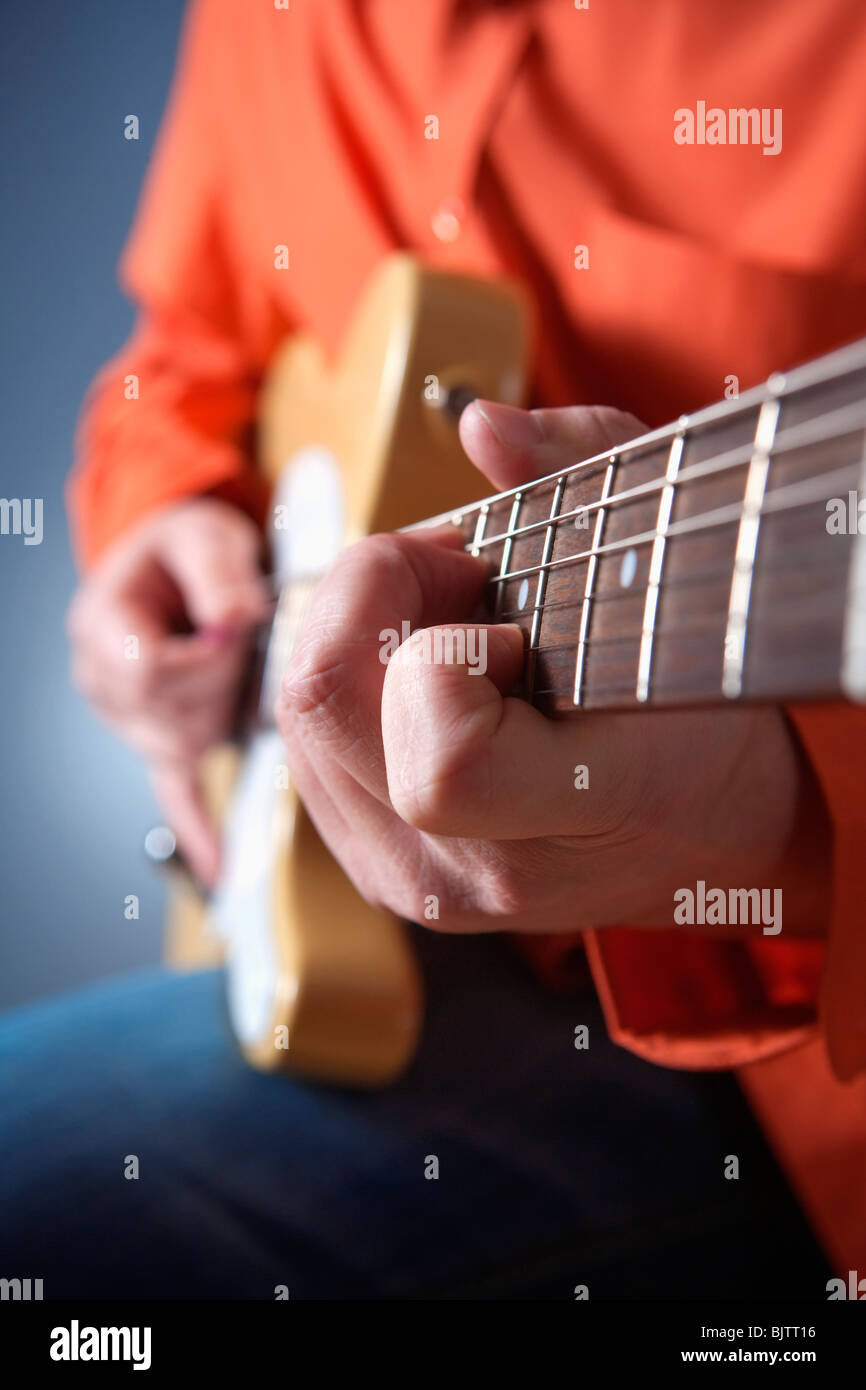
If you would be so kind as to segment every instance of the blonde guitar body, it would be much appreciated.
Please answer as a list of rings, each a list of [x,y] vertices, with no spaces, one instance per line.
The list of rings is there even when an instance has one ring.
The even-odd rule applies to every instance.
[[[274,486],[270,543],[279,579],[302,592],[310,589],[341,547],[372,531],[390,530],[471,501],[481,490],[456,436],[459,408],[473,394],[517,404],[524,398],[528,319],[523,299],[514,286],[426,269],[404,254],[387,259],[366,290],[338,359],[329,363],[313,339],[295,335],[278,354],[263,392],[260,425],[261,465]],[[179,968],[200,968],[226,958],[230,1020],[245,1056],[259,1070],[292,1072],[343,1084],[380,1085],[398,1076],[412,1058],[423,1018],[420,981],[402,922],[364,902],[325,848],[287,778],[279,735],[264,729],[245,750],[217,749],[203,769],[211,804],[224,823],[224,879],[207,907],[188,886],[179,888],[170,909],[167,960]]]

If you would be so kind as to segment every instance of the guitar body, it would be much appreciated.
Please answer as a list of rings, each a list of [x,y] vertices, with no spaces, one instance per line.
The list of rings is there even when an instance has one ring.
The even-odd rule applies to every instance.
[[[294,335],[279,353],[263,392],[260,425],[261,465],[274,486],[270,541],[276,576],[296,594],[308,592],[342,547],[373,531],[390,530],[470,501],[479,491],[478,476],[465,459],[456,431],[460,405],[472,394],[519,404],[523,400],[527,353],[527,317],[523,299],[513,286],[430,270],[401,253],[386,260],[364,294],[338,360],[329,363],[313,339]],[[226,958],[230,1017],[240,1046],[254,1067],[357,1085],[380,1085],[399,1075],[413,1056],[423,1015],[420,983],[402,922],[363,901],[323,844],[288,779],[279,733],[265,727],[244,750],[220,748],[206,760],[203,772],[209,802],[224,826],[224,873],[212,903],[207,906],[187,884],[177,889],[170,907],[167,959],[178,968],[200,968]],[[290,629],[301,622],[301,610],[288,616]],[[283,655],[278,649],[268,657],[275,670]]]

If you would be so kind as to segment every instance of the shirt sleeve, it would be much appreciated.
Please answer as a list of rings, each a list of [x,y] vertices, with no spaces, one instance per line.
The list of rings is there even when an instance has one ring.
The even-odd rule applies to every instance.
[[[234,289],[237,282],[222,213],[226,195],[216,117],[214,57],[219,45],[218,10],[207,0],[196,0],[187,16],[172,91],[132,233],[119,267],[122,286],[139,307],[138,321],[128,344],[100,371],[87,396],[79,423],[75,466],[67,489],[73,536],[80,563],[89,567],[124,530],[150,511],[193,494],[217,491],[261,519],[267,494],[252,465],[252,431],[261,366],[245,335]]]

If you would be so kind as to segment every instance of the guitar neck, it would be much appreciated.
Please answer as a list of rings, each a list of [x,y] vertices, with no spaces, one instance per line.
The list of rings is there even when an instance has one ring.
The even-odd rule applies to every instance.
[[[858,533],[858,501],[866,495],[866,339],[767,383],[544,479],[420,524],[451,522],[460,529],[467,549],[489,561],[492,618],[518,624],[528,636],[523,694],[544,712],[560,716],[586,709],[664,706],[748,699],[774,701],[839,697],[866,699],[866,514]]]
[[[405,528],[409,532],[449,522],[460,530],[467,550],[488,560],[491,620],[519,624],[528,638],[522,694],[545,713],[559,717],[590,709],[644,708],[748,700],[866,699],[866,339],[743,393],[542,479]],[[282,587],[268,647],[260,693],[259,720],[269,724],[277,691],[318,575]]]

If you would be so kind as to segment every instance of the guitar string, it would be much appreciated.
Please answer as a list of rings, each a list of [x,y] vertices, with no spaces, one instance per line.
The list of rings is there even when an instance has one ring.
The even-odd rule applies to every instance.
[[[680,589],[690,590],[695,586],[711,583],[724,583],[726,587],[726,601],[732,573],[731,563],[722,568],[700,570],[690,573],[662,576],[668,593]],[[628,586],[604,591],[594,590],[587,596],[594,605],[634,602],[644,603],[643,583],[632,583]],[[815,559],[808,553],[787,553],[783,560],[770,565],[762,564],[762,575],[771,574],[775,575],[792,569],[801,571],[808,568],[827,569],[825,558]],[[500,610],[497,621],[509,621],[518,616],[531,614],[535,606],[522,609]],[[545,613],[575,606],[572,599],[546,601],[542,606]],[[847,553],[845,563],[847,568]]]
[[[779,432],[773,451],[773,458],[810,444],[845,438],[866,423],[866,404],[860,402],[835,409]],[[790,511],[813,500],[821,500],[826,488],[845,479],[852,468],[860,468],[859,458],[836,470],[772,490],[765,498],[760,515]],[[655,528],[560,559],[491,576],[487,583],[499,586],[509,581],[531,577],[619,550],[645,545],[654,541],[658,532]],[[274,593],[274,613],[268,626],[279,645],[281,658],[287,659],[297,640],[306,604],[292,604],[291,620],[286,624],[279,622],[280,598],[287,586],[276,573],[264,576]],[[583,505],[553,519],[554,529],[570,520],[599,510],[603,506],[613,512],[637,498],[650,496],[666,485],[664,476],[596,502]],[[754,446],[753,442],[696,463],[680,473],[677,485],[742,466],[752,457]],[[697,517],[670,524],[666,529],[666,537],[699,533],[721,525],[736,523],[742,514],[742,503],[734,503]],[[523,486],[523,493],[573,477],[576,472],[618,460],[630,449],[640,458],[640,441],[626,441],[602,456],[583,461],[568,469]],[[551,517],[527,526],[511,528],[500,535],[483,539],[478,545],[465,545],[465,549],[485,550],[537,531],[550,531]],[[452,522],[464,521],[490,504],[490,499],[451,514]],[[683,422],[667,427],[665,433],[672,438],[685,427]],[[794,500],[782,506],[779,501],[793,494]],[[583,604],[583,598],[563,606],[576,607]],[[691,576],[690,582],[701,582],[699,574]],[[821,484],[817,493],[811,485]],[[309,578],[305,585],[313,590]]]
[[[731,565],[722,570],[700,570],[695,574],[682,574],[667,578],[667,593],[682,589],[689,591],[697,584],[724,584],[724,601],[726,608],[731,579]],[[813,559],[800,553],[795,553],[774,564],[763,563],[760,572],[763,578],[784,574],[794,569],[802,574],[806,570],[827,570],[823,559]],[[599,604],[608,607],[614,603],[644,603],[644,588],[639,584],[627,589],[618,588],[613,591],[599,592],[597,588],[587,596],[594,607]],[[579,606],[583,603],[581,597],[576,603],[574,599],[563,599],[542,603],[542,610],[547,613]],[[528,620],[537,605],[533,605],[524,609],[507,609],[500,613],[498,621],[512,621],[521,617]],[[847,574],[837,575],[843,583],[847,579]],[[847,570],[848,557],[845,551],[845,570]]]
[[[685,705],[704,701],[717,704],[722,693],[722,671],[717,650],[715,667],[690,668],[689,675],[692,686],[684,686],[681,676],[657,671],[655,680],[648,695],[647,704],[675,701]],[[627,698],[627,702],[634,705],[636,701],[634,674],[620,683],[596,684],[594,680],[586,685],[586,699],[582,699],[580,706],[575,706],[571,692],[573,680],[570,668],[569,678],[564,685],[540,687],[533,692],[533,700],[549,696],[562,698],[564,708],[600,707],[612,696]],[[834,643],[831,655],[831,665],[821,686],[814,679],[815,671],[810,669],[813,680],[808,688],[779,690],[778,686],[757,691],[752,686],[747,697],[791,700],[795,698],[821,695],[838,694],[839,660],[838,643]],[[628,664],[629,671],[633,671],[634,661]],[[695,691],[695,683],[705,688]],[[640,707],[645,708],[646,704],[642,701]]]
[[[857,459],[832,472],[811,476],[767,493],[759,513],[760,517],[777,513],[785,514],[811,502],[823,500],[827,486],[841,486],[849,480],[849,476],[855,469],[859,478],[863,460]],[[488,584],[493,585],[534,576],[542,570],[552,571],[587,561],[593,556],[600,556],[648,544],[654,540],[657,533],[654,529],[627,536],[575,554],[541,564],[490,576]],[[742,503],[731,503],[726,506],[669,524],[665,533],[668,538],[707,532],[719,526],[738,522],[742,514]],[[468,553],[473,547],[468,543],[464,548]],[[795,500],[785,501],[793,493]]]
[[[409,532],[434,524],[458,523],[501,501],[513,500],[517,493],[526,494],[548,485],[554,487],[559,479],[585,468],[604,467],[610,462],[617,463],[625,453],[651,454],[669,445],[678,434],[696,434],[705,427],[722,426],[754,410],[756,418],[766,400],[775,398],[788,405],[809,391],[821,387],[831,387],[845,378],[866,370],[866,338],[824,358],[788,373],[775,373],[763,384],[734,401],[722,401],[672,422],[658,429],[625,441],[567,468],[524,483],[483,499],[404,527],[399,530]],[[812,421],[804,421],[795,428],[807,429]],[[818,375],[810,375],[812,368],[820,368]],[[862,400],[853,404],[856,410],[864,404]]]
[[[857,402],[778,431],[771,458],[797,449],[808,443],[819,443],[844,438],[866,423],[866,402]],[[522,527],[514,527],[493,536],[486,536],[466,549],[482,550],[556,527],[604,507],[606,511],[661,491],[667,483],[664,474],[622,492],[610,495],[604,501],[598,500],[581,505],[552,519],[548,516]],[[750,461],[755,445],[751,442],[698,462],[679,472],[677,485],[743,466]],[[570,479],[579,470],[596,466],[600,469],[615,460],[623,450],[639,444],[640,440],[628,441],[605,454],[580,462],[560,472],[529,482],[514,490],[526,492],[547,484],[553,487],[560,478]],[[453,522],[470,519],[475,513],[514,493],[503,493],[444,516]],[[263,579],[272,589],[275,603],[285,585],[285,580],[276,572],[264,572]],[[493,576],[493,583],[524,574],[538,574],[539,567]],[[403,534],[432,525],[431,521],[423,521],[401,529]],[[572,558],[586,558],[598,552],[592,549]],[[835,420],[835,429],[817,429]],[[640,533],[633,539],[642,541],[645,533]]]
[[[520,537],[534,531],[545,531],[553,525],[558,527],[575,516],[596,510],[601,506],[615,510],[614,504],[631,500],[637,496],[659,491],[665,484],[665,478],[661,477],[620,494],[613,494],[603,503],[590,503],[559,516],[552,522],[550,517],[524,528],[518,527],[477,543],[466,543],[465,550],[479,550]],[[640,533],[636,533],[599,547],[586,550],[560,560],[491,576],[489,583],[496,584],[519,578],[537,575],[544,568],[553,568],[564,563],[579,562],[604,553],[608,550],[619,549],[646,543],[655,538],[655,529]],[[701,462],[680,473],[679,482],[740,466],[749,461],[752,450],[751,445]],[[839,475],[860,466],[860,459],[855,459],[833,472],[812,475],[798,483],[771,490],[766,495],[763,511],[774,510],[767,505],[772,499],[796,486],[816,482],[828,483],[832,480],[838,482]],[[262,577],[272,591],[272,603],[275,608],[284,589],[305,581],[286,581],[278,572],[265,572]],[[729,519],[722,517],[711,524],[730,524],[738,521],[742,512],[742,503],[731,503],[725,508],[715,510],[729,513]],[[837,431],[825,433],[809,442],[825,442],[844,438],[855,430],[847,427]],[[693,529],[683,521],[669,525],[666,534],[672,536]],[[802,439],[773,450],[773,458],[802,446]],[[716,515],[714,511],[695,518],[689,518],[687,522],[698,522]],[[779,439],[788,436],[802,428],[798,425],[779,435]],[[866,404],[857,410],[866,425]],[[699,574],[690,577],[689,582],[699,580]],[[693,473],[694,469],[702,469],[700,474]],[[820,500],[820,492],[814,500]]]
[[[862,455],[838,469],[789,484],[766,495],[758,516],[769,514],[787,515],[801,506],[824,500],[829,485],[845,486],[855,470],[858,481],[862,473],[863,461]],[[654,629],[653,638],[656,651],[660,642],[676,640],[689,649],[711,637],[716,654],[723,634],[709,623]],[[742,504],[732,504],[666,529],[666,536],[703,532],[716,525],[737,522],[742,511]],[[633,704],[635,697],[634,677],[626,681],[586,689],[592,705],[603,706],[613,700]],[[687,699],[681,683],[657,674],[653,687],[653,702],[660,703]],[[644,635],[642,627],[632,632],[609,637],[586,638],[584,647],[611,647],[624,643],[638,647]],[[568,641],[537,646],[537,657],[559,652],[568,653],[570,668],[575,652],[574,638]],[[718,672],[711,673],[709,688],[700,695],[691,689],[691,699],[716,699]],[[534,690],[533,702],[548,697],[563,697],[563,689],[557,685]],[[846,576],[840,576],[849,596],[861,602],[866,598],[865,587],[849,588]],[[795,562],[788,557],[786,563],[761,569],[763,574],[795,567]],[[631,538],[633,543],[644,544],[654,539],[655,531]],[[583,605],[585,598],[563,601],[562,607],[577,609]],[[753,631],[766,625],[754,615],[750,625]],[[774,625],[788,631],[794,625],[786,619]],[[625,599],[636,595],[617,593],[603,597]],[[621,549],[623,543],[614,543],[590,553],[605,549]],[[509,576],[495,576],[492,583]],[[801,570],[806,567],[802,561],[796,567]],[[803,614],[801,609],[796,617],[802,621]],[[822,614],[811,620],[820,623]],[[596,601],[598,596],[590,595],[590,601]]]
[[[687,643],[708,638],[721,644],[724,637],[724,623],[719,623],[714,626],[710,623],[694,622],[687,624],[678,623],[674,626],[656,626],[653,631],[655,640],[687,639]],[[645,630],[637,628],[626,633],[600,637],[587,637],[582,644],[588,647],[610,647],[624,643],[639,644]],[[534,649],[539,654],[564,651],[574,654],[576,644],[573,637],[571,640],[542,645]],[[775,621],[765,618],[752,619],[752,629],[769,625],[789,631],[793,625],[787,620]],[[823,610],[813,618],[815,622],[828,617]],[[866,587],[855,591],[862,597],[866,597]],[[803,621],[803,614],[799,613],[798,620]],[[723,612],[719,618],[727,616]]]
[[[859,475],[862,466],[859,458],[830,473],[812,476],[768,493],[760,512],[761,517],[773,514],[786,515],[811,502],[823,500],[825,490],[831,480],[838,485],[847,484],[853,471]],[[538,574],[542,569],[553,570],[588,561],[591,557],[648,544],[656,537],[654,530],[605,544],[560,560],[514,572],[489,577],[488,584],[497,584]],[[741,504],[734,504],[672,524],[665,533],[671,539],[680,535],[702,535],[718,526],[736,523],[741,513]],[[305,605],[289,601],[296,584],[290,583],[280,590],[292,612],[284,624],[279,621],[282,602],[277,600],[275,614],[271,625],[278,640],[291,650],[299,632]],[[561,600],[557,607],[579,608],[585,600],[582,595],[574,600]],[[700,582],[704,572],[698,571],[684,579],[683,583],[690,584]],[[607,598],[634,599],[635,593],[618,593]],[[513,614],[526,616],[536,608],[510,610]],[[301,583],[311,591],[315,581],[308,577]],[[267,580],[276,585],[280,583],[276,575],[269,575]],[[786,501],[792,493],[795,500]],[[471,543],[464,548],[468,551],[472,548]],[[662,584],[670,583],[663,578]]]
[[[810,444],[845,438],[866,424],[866,402],[858,402],[778,432],[772,453],[772,459]],[[607,512],[625,504],[660,492],[667,484],[666,476],[662,475],[618,493],[579,506],[556,517],[554,524],[558,527],[564,523],[603,509]],[[754,442],[750,442],[681,469],[677,477],[676,486],[748,465],[754,451]],[[484,538],[472,546],[474,550],[481,550],[509,540],[514,541],[535,533],[547,531],[551,524],[551,517],[546,518]],[[585,464],[579,464],[556,477],[570,478]],[[599,471],[614,459],[610,456],[597,465]],[[835,428],[820,430],[816,427],[836,421]]]
[[[258,713],[260,723],[271,725],[274,721],[271,705],[275,703],[281,673],[293,651],[303,619],[306,603],[292,603],[288,589],[283,589],[288,601],[285,606],[293,610],[288,620],[280,624],[279,614],[284,605],[279,603],[272,627],[272,638],[269,644],[269,657],[262,677]],[[715,633],[709,624],[702,629],[694,626],[672,630],[661,628],[655,632],[656,643],[677,638],[685,641],[686,647],[710,636],[721,637],[721,633]],[[634,679],[628,683],[587,689],[587,701],[602,703],[611,698],[625,697],[634,700]],[[642,635],[642,630],[608,639],[588,637],[585,645],[596,649],[600,646],[629,641],[636,646]],[[576,646],[573,640],[565,643],[544,645],[535,649],[539,656],[560,649],[573,655]],[[563,695],[559,687],[545,687],[534,691],[533,699]],[[608,599],[626,599],[635,595],[617,593],[609,595],[590,595],[592,603]],[[653,691],[652,702],[659,703],[659,695],[664,696],[665,680],[657,678]],[[582,597],[557,606],[578,609],[584,601]],[[795,509],[795,504],[776,509],[782,516]],[[308,599],[314,584],[309,577],[304,584],[309,587]],[[774,567],[778,569],[793,568],[793,563]],[[709,700],[715,691],[715,683],[712,690],[705,693]],[[858,589],[853,596],[865,597]],[[791,623],[785,622],[781,626],[790,628]],[[817,480],[807,478],[806,484]],[[851,464],[846,471],[857,465]]]
[[[774,446],[773,459],[809,444],[842,439],[866,425],[866,401],[853,408],[830,412],[814,421],[791,427],[776,436],[782,447]],[[659,492],[666,486],[666,478],[662,475],[631,488],[579,506],[558,516],[554,523],[558,528],[562,524],[604,509],[606,513],[626,504]],[[747,465],[755,447],[750,443],[690,466],[679,473],[676,486]],[[551,518],[547,517],[522,527],[516,527],[483,539],[472,547],[479,550],[545,530],[551,526]],[[835,428],[816,430],[815,426],[835,421]],[[571,473],[567,472],[560,476],[570,477]]]

